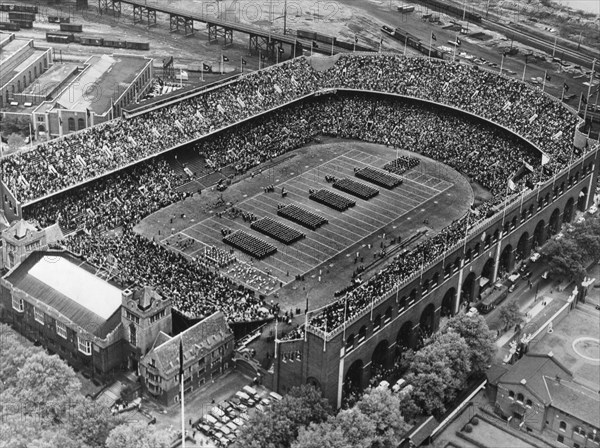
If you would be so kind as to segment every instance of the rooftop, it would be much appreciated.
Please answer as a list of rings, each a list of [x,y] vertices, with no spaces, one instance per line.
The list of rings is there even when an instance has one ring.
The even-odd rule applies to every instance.
[[[120,320],[121,292],[117,287],[95,275],[95,268],[78,259],[68,252],[41,252],[33,252],[25,261],[11,272],[5,279],[16,288],[21,290],[55,310],[90,333],[102,338],[112,331]]]
[[[537,354],[529,353],[512,366],[507,372],[498,379],[498,383],[519,384],[523,384],[522,381],[525,380],[524,386],[538,397],[546,404],[551,403],[551,397],[547,389],[544,377],[548,377],[566,379],[572,379],[572,373],[552,356],[545,354]]]
[[[575,382],[566,380],[557,381],[555,378],[545,378],[547,388],[552,400],[552,406],[589,424],[595,427],[600,426],[600,397],[597,391],[591,390]]]
[[[121,55],[99,55],[90,57],[87,62],[87,66],[78,78],[74,88],[68,88],[57,97],[57,104],[63,108],[84,112],[87,108],[100,116],[110,109],[111,101],[116,101],[120,95],[128,87],[147,64],[149,59],[137,56]]]
[[[163,333],[158,335],[158,339],[165,342],[155,344],[154,348],[143,358],[144,363],[149,363],[152,358],[158,370],[164,373],[178,372],[179,366],[179,343],[182,341],[184,355],[184,366],[190,360],[195,360],[211,352],[216,346],[221,344],[227,339],[234,336],[226,321],[224,314],[218,311],[181,333],[175,337],[171,337]]]
[[[22,94],[28,94],[48,96],[52,95],[57,87],[58,87],[66,80],[73,75],[79,65],[74,63],[66,63],[62,64],[54,64],[49,69],[23,90]]]

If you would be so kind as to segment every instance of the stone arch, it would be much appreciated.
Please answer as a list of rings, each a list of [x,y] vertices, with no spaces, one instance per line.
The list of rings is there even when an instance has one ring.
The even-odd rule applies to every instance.
[[[542,245],[545,241],[546,235],[545,221],[544,220],[540,220],[536,226],[534,231],[533,240],[533,247],[537,247]]]
[[[448,289],[444,296],[442,301],[441,312],[442,317],[452,316],[455,314],[457,293],[456,289],[453,287]]]
[[[435,315],[435,309],[433,304],[429,304],[423,311],[420,318],[419,326],[422,336],[428,336],[432,334],[434,330],[435,318],[434,313]]]
[[[517,250],[515,255],[517,260],[521,260],[528,257],[530,253],[531,249],[529,243],[529,232],[524,232],[521,236],[518,242],[517,246]]]
[[[75,131],[76,129],[75,124],[75,120],[73,117],[69,117],[68,120],[68,131],[71,132]]]
[[[379,342],[373,351],[371,359],[371,376],[381,374],[382,370],[389,368],[389,344],[387,340],[383,340]]]
[[[350,334],[347,339],[346,342],[346,350],[350,350],[354,348],[355,342],[355,336],[354,334]]]
[[[82,118],[78,118],[77,121],[77,129],[80,130],[84,129],[85,127],[85,120]]]
[[[472,301],[475,297],[476,285],[476,275],[473,271],[464,279],[461,290],[461,303],[464,302],[468,303]]]
[[[513,245],[508,244],[501,253],[499,263],[499,268],[501,273],[507,272],[511,272],[514,267],[514,262]]]
[[[588,191],[587,187],[584,187],[579,193],[577,201],[577,209],[582,212],[586,211],[587,197]]]
[[[345,397],[355,392],[361,391],[363,388],[363,374],[364,364],[362,360],[358,359],[352,363],[348,369],[344,378],[343,393]]]
[[[399,331],[397,335],[396,342],[396,346],[397,350],[404,351],[413,347],[413,329],[414,325],[412,321],[409,320],[403,324]]]
[[[41,125],[38,125],[38,132],[46,132],[46,129],[44,125],[43,124],[39,124]]]
[[[306,384],[314,387],[315,389],[320,390],[321,390],[321,385],[319,381],[314,377],[308,377],[306,381]]]
[[[572,222],[573,216],[574,199],[571,196],[566,203],[563,214],[563,222],[568,223]]]
[[[490,257],[486,262],[482,270],[481,276],[486,278],[490,280],[491,281],[492,279],[495,267],[495,262],[494,258]]]
[[[560,211],[557,207],[556,209],[554,209],[550,218],[549,225],[549,232],[550,236],[557,234],[559,232],[561,224],[560,219]]]

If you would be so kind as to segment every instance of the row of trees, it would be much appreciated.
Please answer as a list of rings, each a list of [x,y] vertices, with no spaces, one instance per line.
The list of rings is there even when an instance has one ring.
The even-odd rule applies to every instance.
[[[446,406],[454,400],[459,392],[465,387],[468,379],[471,375],[478,376],[484,373],[490,364],[495,351],[494,337],[482,315],[468,316],[464,314],[460,314],[448,320],[445,327],[426,341],[423,347],[412,355],[405,380],[414,387],[412,392],[404,397],[401,406],[403,414],[412,418],[418,415],[432,415],[439,416],[446,411]]]
[[[600,218],[589,218],[585,221],[574,225],[574,229],[570,232],[565,233],[563,237],[558,239],[553,239],[543,246],[540,252],[544,259],[548,264],[549,270],[549,274],[554,277],[563,278],[574,280],[579,283],[583,280],[586,271],[586,267],[590,262],[595,261],[600,257]]]
[[[351,448],[396,447],[410,427],[405,421],[400,410],[400,399],[388,389],[370,389],[349,409],[344,409],[334,416],[328,401],[323,398],[318,390],[311,386],[294,387],[281,401],[275,402],[263,413],[256,413],[243,429],[235,446],[241,448]]]
[[[167,448],[172,440],[172,433],[159,432],[145,424],[129,425],[120,416],[113,416],[109,410],[81,394],[81,384],[74,371],[56,355],[50,355],[42,349],[32,345],[6,325],[0,323],[0,379],[1,383],[0,396],[0,448],[121,448],[127,446],[146,448]]]

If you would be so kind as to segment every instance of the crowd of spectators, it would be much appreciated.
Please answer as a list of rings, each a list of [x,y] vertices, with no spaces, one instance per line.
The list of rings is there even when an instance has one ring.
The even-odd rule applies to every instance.
[[[394,145],[400,149],[414,150],[453,167],[498,196],[505,190],[508,177],[524,162],[539,164],[538,155],[533,149],[509,133],[451,111],[440,111],[433,106],[382,98],[376,101],[362,94],[346,94],[335,96],[324,96],[244,124],[223,134],[207,143],[212,151],[217,151],[217,140],[223,152],[243,141],[246,147],[254,149],[248,157],[253,158],[260,153],[259,160],[299,146],[321,134]],[[115,239],[123,238],[129,258],[119,260],[119,266],[127,266],[123,281],[158,281],[156,277],[149,277],[146,269],[130,260],[147,258],[147,247],[142,238],[129,236],[130,230],[125,229],[123,236],[97,235],[111,226],[133,226],[143,214],[139,202],[148,203],[148,212],[162,206],[148,191],[164,196],[166,202],[180,199],[171,186],[179,179],[165,161],[152,161],[118,175],[97,182],[77,191],[77,197],[65,194],[40,202],[28,212],[46,224],[69,216],[68,226],[83,225],[73,217],[83,217],[83,224],[91,235],[83,234],[74,239],[77,245],[70,247],[88,257],[92,263],[102,262],[116,244]],[[466,229],[463,222],[458,222],[401,259],[396,260],[380,276],[347,293],[357,311],[374,295],[381,295],[399,283],[423,263],[436,256],[463,236]],[[192,313],[203,313],[206,305],[202,305],[198,295],[189,295],[186,287],[178,288],[174,281],[169,288],[162,287],[182,310]],[[170,253],[158,249],[153,256],[159,266],[168,266]],[[273,141],[287,139],[288,145],[274,153]],[[105,204],[114,204],[117,196],[120,207],[107,208]],[[232,163],[245,163],[246,158],[240,155]],[[158,269],[159,275],[171,276],[162,269]],[[100,218],[103,212],[110,213],[110,217]],[[270,139],[264,140],[263,132],[269,133]],[[424,261],[420,252],[428,253]],[[285,126],[277,126],[283,118]],[[138,185],[150,185],[145,190]],[[244,308],[239,302],[236,309]]]
[[[128,120],[119,119],[4,158],[3,180],[26,202],[118,168],[145,157],[202,136],[322,88],[346,88],[397,93],[450,105],[496,122],[527,138],[549,155],[551,170],[568,160],[575,118],[565,107],[528,85],[472,67],[425,59],[386,55],[341,55],[333,67],[321,72],[314,70],[304,57],[241,78],[236,82]],[[336,95],[322,95],[243,123],[197,142],[194,149],[205,157],[208,166],[216,170],[230,164],[240,175],[287,151],[293,150],[321,135],[362,140],[418,152],[452,167],[490,191],[495,198],[402,256],[394,258],[383,271],[352,289],[311,320],[311,325],[330,330],[368,306],[374,298],[381,297],[462,238],[470,225],[486,216],[488,210],[504,198],[508,181],[525,162],[536,168],[517,182],[520,189],[527,180],[539,180],[543,175],[540,167],[541,153],[517,137],[478,119],[433,105],[339,90]],[[269,313],[261,300],[197,260],[189,261],[181,255],[134,233],[131,228],[144,216],[186,196],[172,187],[183,181],[163,158],[143,163],[80,188],[43,200],[24,209],[27,217],[35,217],[43,226],[58,221],[65,229],[86,228],[64,244],[100,267],[118,259],[117,280],[128,286],[132,283],[150,284],[172,300],[180,312],[200,318],[220,308],[234,321],[258,319]],[[105,232],[120,226],[121,232]]]
[[[325,88],[346,88],[372,90],[406,95],[450,105],[494,121],[518,133],[537,145],[551,157],[549,168],[555,168],[569,160],[573,128],[577,119],[566,107],[527,84],[483,70],[478,67],[422,58],[410,58],[389,54],[367,55],[340,55],[333,67],[323,71],[316,71],[306,58],[300,58],[256,72],[250,73],[232,82],[173,104],[161,107],[130,119],[118,119],[39,145],[33,149],[8,156],[4,160],[3,179],[21,202],[25,203],[72,186],[170,148],[188,142],[277,106]],[[266,154],[248,157],[252,150],[243,145],[226,151],[212,151],[209,159],[216,167],[238,161],[241,152],[243,160],[236,168],[245,170],[260,163],[272,150],[266,148]],[[262,138],[274,144],[286,144],[285,140],[273,141],[269,133],[262,133]]]
[[[96,266],[104,268],[114,276],[114,280],[125,288],[134,285],[151,285],[163,296],[171,299],[175,308],[189,317],[203,318],[218,310],[222,310],[231,322],[246,321],[268,318],[270,311],[262,299],[245,288],[239,287],[228,278],[213,270],[209,264],[201,260],[189,260],[182,255],[136,233],[128,227],[116,235],[83,232],[70,237],[63,243],[74,253],[83,256]]]

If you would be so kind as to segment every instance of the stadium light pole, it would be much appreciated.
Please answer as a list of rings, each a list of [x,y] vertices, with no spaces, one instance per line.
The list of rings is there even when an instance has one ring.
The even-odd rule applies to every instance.
[[[594,58],[590,75],[590,81],[589,79],[588,89],[585,106],[584,117],[583,116],[585,122],[587,115],[588,106],[590,95],[591,97],[591,91],[594,75],[595,69],[596,59]]]

